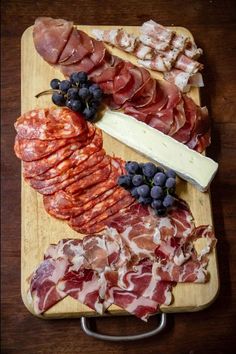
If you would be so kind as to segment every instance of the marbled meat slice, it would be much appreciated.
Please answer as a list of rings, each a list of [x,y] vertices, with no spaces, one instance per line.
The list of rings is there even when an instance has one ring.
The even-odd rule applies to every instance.
[[[30,294],[32,298],[33,307],[36,314],[40,314],[48,309],[67,295],[58,289],[57,284],[60,279],[66,274],[69,266],[69,261],[65,258],[59,258],[55,260],[50,258],[43,261],[39,266],[36,271],[32,274],[30,282]]]
[[[48,17],[40,17],[36,19],[33,30],[33,38],[35,47],[37,51],[48,63],[52,64],[56,64],[60,55],[67,43],[69,37],[73,29],[73,22],[68,21],[61,19],[55,19]]]
[[[31,111],[25,113],[19,117],[14,125],[17,132],[20,137],[27,139],[31,139],[50,140],[68,138],[74,137],[78,136],[87,132],[88,128],[87,124],[82,115],[79,114],[65,107],[61,108],[55,107],[43,109],[35,109]]]

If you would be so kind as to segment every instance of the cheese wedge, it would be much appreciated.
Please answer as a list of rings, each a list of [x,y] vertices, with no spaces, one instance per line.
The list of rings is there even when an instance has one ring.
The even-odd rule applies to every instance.
[[[161,165],[166,168],[174,169],[178,175],[185,180],[193,184],[201,191],[206,191],[215,175],[219,165],[211,159],[189,148],[185,145],[140,121],[128,115],[118,112],[107,110],[99,121],[95,124],[106,133]]]

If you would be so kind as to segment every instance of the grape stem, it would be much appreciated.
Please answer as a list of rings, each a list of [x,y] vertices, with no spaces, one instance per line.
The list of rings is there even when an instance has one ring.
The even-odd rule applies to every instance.
[[[37,98],[41,97],[39,96],[47,95],[51,94],[55,92],[60,92],[60,90],[54,89],[48,89],[50,90],[46,90],[41,92],[34,96]]]

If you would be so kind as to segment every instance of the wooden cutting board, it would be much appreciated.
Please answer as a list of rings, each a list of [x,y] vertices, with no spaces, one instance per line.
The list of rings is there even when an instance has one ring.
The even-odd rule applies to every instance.
[[[43,259],[44,252],[51,243],[56,243],[63,238],[80,238],[84,236],[74,231],[63,221],[55,219],[47,214],[43,207],[42,196],[26,184],[22,177],[22,185],[21,194],[22,198],[21,247],[21,289],[23,302],[29,310],[33,313],[27,297],[28,285],[27,279]],[[36,94],[49,88],[49,83],[52,78],[64,79],[62,74],[43,60],[37,53],[34,47],[32,37],[32,27],[29,27],[22,36],[21,51],[21,109],[22,113],[36,107],[46,107],[51,105],[51,96],[43,96],[38,99],[34,98]],[[219,284],[217,266],[216,251],[214,250],[209,256],[208,270],[210,275],[209,281],[205,284],[178,284],[173,291],[173,303],[169,306],[161,306],[162,312],[198,311],[210,305],[217,295]],[[206,224],[212,224],[211,204],[209,193],[201,193],[191,185],[183,181],[179,181],[177,191],[180,197],[186,200],[189,204],[197,225]],[[42,318],[55,318],[89,316],[96,316],[95,312],[68,296],[43,314]],[[108,154],[114,154],[127,160],[149,161],[137,153],[104,133],[104,145]],[[114,48],[112,53],[136,64],[136,59],[132,56]],[[109,309],[109,313],[119,315],[128,314],[123,310],[113,305]],[[195,88],[189,94],[199,105],[199,90]],[[173,27],[178,33],[191,36],[190,32],[186,29],[181,27]],[[138,27],[123,27],[131,33],[138,34]],[[81,29],[90,34],[93,26],[80,26]],[[161,74],[151,72],[154,77],[161,78]],[[95,28],[109,29],[111,26],[98,26]],[[200,246],[206,241],[198,240],[196,246]],[[114,29],[119,26],[112,26]]]

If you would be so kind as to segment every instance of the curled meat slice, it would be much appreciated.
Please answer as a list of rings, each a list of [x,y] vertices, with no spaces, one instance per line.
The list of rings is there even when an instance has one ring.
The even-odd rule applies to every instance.
[[[76,28],[73,28],[73,30],[65,47],[58,60],[58,63],[62,65],[70,65],[80,61],[81,60],[88,54],[90,53],[88,49],[87,48],[83,46],[82,40],[79,30],[78,32]]]
[[[25,113],[17,119],[14,126],[19,136],[26,139],[31,139],[50,140],[68,138],[74,137],[78,136],[87,132],[88,128],[87,124],[83,117],[79,114],[74,112],[66,107],[61,108],[51,107],[52,108],[40,109],[35,109],[31,111]]]
[[[33,36],[34,44],[38,53],[50,64],[56,64],[60,55],[64,48],[72,31],[73,27],[73,22],[68,21],[61,19],[55,19],[48,17],[40,17],[36,19],[33,30]]]
[[[203,64],[193,60],[194,59],[189,58],[183,54],[181,54],[177,59],[175,63],[175,68],[182,70],[191,74],[197,73],[199,69],[200,70],[203,69]]]
[[[141,32],[158,40],[161,41],[168,43],[170,43],[174,35],[174,32],[157,23],[152,20],[151,20],[144,22],[141,27]]]

